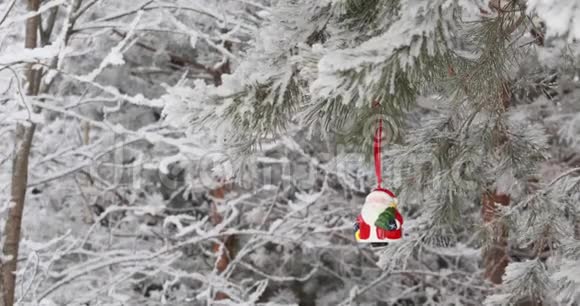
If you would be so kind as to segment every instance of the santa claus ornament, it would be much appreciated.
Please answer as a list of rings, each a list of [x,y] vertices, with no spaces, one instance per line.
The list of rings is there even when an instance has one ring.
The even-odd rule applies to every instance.
[[[397,240],[402,238],[402,230],[403,218],[397,208],[397,198],[391,191],[381,186],[382,182],[381,154],[382,122],[379,118],[379,125],[374,136],[374,154],[375,172],[378,185],[366,198],[360,214],[357,218],[355,225],[355,236],[358,243],[370,243],[374,246],[380,246],[385,245],[390,241]]]

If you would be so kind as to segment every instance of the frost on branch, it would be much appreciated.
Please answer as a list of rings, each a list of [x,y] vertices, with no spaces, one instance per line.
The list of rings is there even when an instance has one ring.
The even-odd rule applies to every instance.
[[[0,55],[0,65],[4,66],[21,62],[35,62],[50,59],[54,57],[59,54],[60,50],[59,46],[51,44],[47,46],[32,49],[28,49],[20,47],[13,46],[4,50],[2,55]]]
[[[514,263],[508,264],[503,280],[502,289],[502,293],[496,294],[488,297],[485,301],[485,305],[497,305],[512,304],[524,301],[533,301],[531,302],[545,301],[551,297],[550,293],[553,292],[553,284],[549,278],[549,275],[544,264],[538,260],[531,260],[524,262]]]
[[[567,38],[567,40],[572,41],[580,38],[580,4],[576,1],[572,0],[556,1],[558,2],[547,0],[531,0],[527,2],[527,10],[528,12],[537,14],[546,24],[546,36],[562,36]]]

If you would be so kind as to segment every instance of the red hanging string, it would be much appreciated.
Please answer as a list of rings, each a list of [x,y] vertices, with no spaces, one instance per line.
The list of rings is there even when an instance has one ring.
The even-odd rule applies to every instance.
[[[378,127],[375,132],[374,137],[374,154],[375,172],[377,180],[377,185],[376,191],[381,191],[387,193],[390,197],[395,198],[395,195],[389,190],[382,187],[382,177],[381,154],[382,138],[383,124],[382,119],[380,116],[378,119]],[[380,107],[379,101],[373,101],[373,107],[376,108]]]
[[[379,189],[382,189],[382,177],[381,156],[381,152],[382,130],[382,121],[380,117],[378,120],[379,121],[379,125],[375,133],[374,142],[374,154],[375,172],[377,179],[377,184]]]

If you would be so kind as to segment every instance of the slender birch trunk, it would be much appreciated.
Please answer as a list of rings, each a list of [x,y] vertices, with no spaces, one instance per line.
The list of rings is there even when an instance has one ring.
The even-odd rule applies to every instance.
[[[22,216],[27,188],[29,155],[36,126],[31,121],[28,125],[18,124],[16,132],[16,147],[13,162],[11,189],[11,200],[8,219],[4,229],[5,237],[5,241],[3,247],[3,253],[4,257],[2,268],[3,306],[13,306],[15,298],[16,276],[17,264],[21,231]],[[25,48],[37,48],[38,30],[40,19],[39,15],[27,19],[25,36]],[[33,95],[37,94],[39,82],[39,71],[33,69],[32,65],[29,64],[27,74],[28,86],[27,95]],[[40,0],[27,0],[28,11],[37,11],[39,8]]]

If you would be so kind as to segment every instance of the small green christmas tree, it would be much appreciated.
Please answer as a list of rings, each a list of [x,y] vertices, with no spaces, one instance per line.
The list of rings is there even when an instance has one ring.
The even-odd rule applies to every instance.
[[[385,210],[385,211],[381,213],[375,223],[375,226],[387,230],[392,230],[396,229],[395,215],[396,211],[394,207],[390,207]]]

